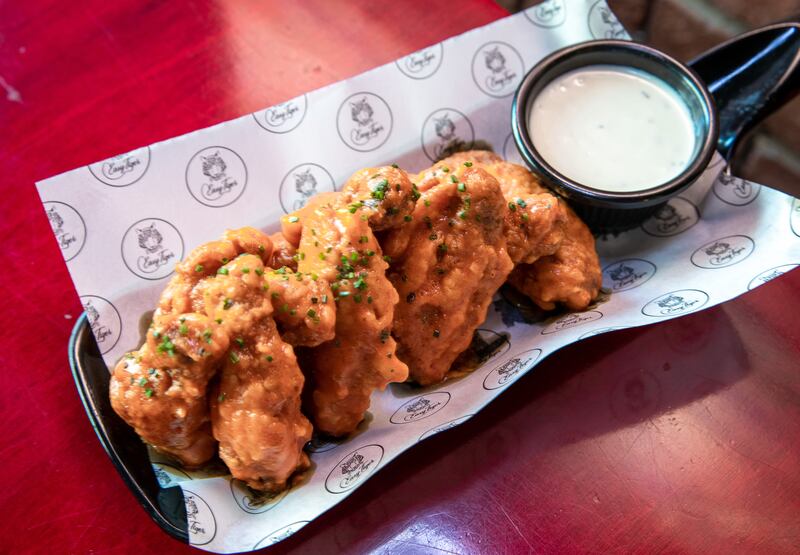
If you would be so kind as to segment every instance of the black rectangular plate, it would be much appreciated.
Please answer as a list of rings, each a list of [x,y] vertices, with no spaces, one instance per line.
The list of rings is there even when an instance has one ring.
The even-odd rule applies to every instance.
[[[184,543],[188,543],[187,519],[182,491],[180,487],[161,488],[152,469],[146,446],[136,434],[112,409],[109,396],[110,373],[103,360],[84,313],[77,321],[70,338],[69,347],[69,360],[74,380],[89,419],[102,445],[125,483],[144,509],[165,532]]]

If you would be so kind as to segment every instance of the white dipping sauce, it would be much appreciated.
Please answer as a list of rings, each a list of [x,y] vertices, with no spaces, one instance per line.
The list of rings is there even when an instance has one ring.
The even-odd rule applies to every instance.
[[[546,85],[534,100],[528,115],[528,126],[532,141],[540,155],[558,172],[582,185],[611,192],[639,191],[660,185],[679,175],[688,165],[694,155],[695,137],[691,114],[684,101],[670,85],[651,74],[629,67],[609,65],[592,65],[565,73]]]

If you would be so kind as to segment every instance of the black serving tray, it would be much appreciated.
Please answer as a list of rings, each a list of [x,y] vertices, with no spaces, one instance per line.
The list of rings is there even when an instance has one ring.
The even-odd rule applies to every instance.
[[[188,543],[187,519],[182,491],[180,487],[161,488],[150,463],[146,446],[131,428],[112,410],[109,395],[110,372],[103,360],[84,313],[76,323],[69,340],[69,360],[74,380],[88,417],[102,445],[125,483],[148,514],[165,532],[184,543]]]

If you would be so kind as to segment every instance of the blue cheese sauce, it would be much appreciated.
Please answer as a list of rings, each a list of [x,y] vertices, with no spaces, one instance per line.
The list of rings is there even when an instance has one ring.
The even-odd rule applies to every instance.
[[[611,65],[592,65],[565,73],[546,85],[534,100],[528,114],[528,128],[535,148],[546,161],[561,174],[585,186],[611,192],[630,192],[648,189],[665,183],[682,173],[693,159],[696,143],[694,127],[689,109],[675,90],[663,80],[638,69]]]

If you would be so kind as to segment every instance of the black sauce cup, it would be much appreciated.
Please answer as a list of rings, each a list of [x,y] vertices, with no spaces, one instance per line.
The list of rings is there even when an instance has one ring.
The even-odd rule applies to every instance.
[[[796,94],[800,82],[798,68],[800,57],[800,23],[780,23],[751,32],[724,43],[685,65],[659,50],[630,41],[602,40],[585,42],[556,51],[543,59],[526,74],[515,95],[512,106],[512,128],[517,148],[528,166],[542,178],[545,184],[566,199],[596,234],[617,233],[636,227],[656,212],[663,204],[693,184],[706,168],[717,150],[729,160],[741,136]],[[611,192],[580,183],[557,171],[537,150],[528,127],[529,110],[538,94],[553,80],[566,72],[592,65],[612,65],[638,69],[659,78],[672,87],[685,104],[693,120],[695,145],[693,155],[687,167],[672,179],[655,187],[629,192]]]

